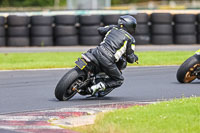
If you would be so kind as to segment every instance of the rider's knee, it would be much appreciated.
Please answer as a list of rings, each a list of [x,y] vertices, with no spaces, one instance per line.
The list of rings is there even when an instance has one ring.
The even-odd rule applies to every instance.
[[[117,83],[120,87],[124,82],[124,79],[122,80],[117,81]]]

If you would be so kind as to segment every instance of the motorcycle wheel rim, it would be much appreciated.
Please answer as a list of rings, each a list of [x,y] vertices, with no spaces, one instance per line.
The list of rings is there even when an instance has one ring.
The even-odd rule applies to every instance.
[[[194,69],[195,71],[197,67],[200,67],[200,64],[196,64],[188,70],[184,78],[184,82],[187,83],[189,83],[196,79],[197,76],[196,75],[192,75],[192,74],[194,71]]]
[[[74,86],[76,85],[79,80],[81,80],[82,82],[83,78],[84,77],[81,77],[77,79],[76,78],[75,82],[74,82],[70,85],[69,90],[68,88],[63,96],[63,99],[69,99],[74,96],[77,92],[78,91],[74,90]],[[70,91],[71,91],[71,92],[70,93]]]

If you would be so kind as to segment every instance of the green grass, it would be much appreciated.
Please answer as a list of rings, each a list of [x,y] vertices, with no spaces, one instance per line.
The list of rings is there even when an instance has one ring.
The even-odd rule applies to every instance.
[[[126,109],[122,109],[107,113],[102,113],[98,115],[94,125],[81,127],[72,129],[84,133],[200,133],[200,97],[198,98],[190,98],[176,99],[172,101],[158,103],[145,106],[136,106]]]
[[[73,63],[75,62],[77,58],[81,56],[81,52],[52,52],[50,53],[0,53],[0,70],[5,70],[26,69],[32,69],[53,68],[67,68],[72,67],[76,64]],[[167,52],[165,51],[161,52],[157,52],[153,51],[155,52],[139,52],[135,53],[139,56],[139,64],[134,64],[132,65],[139,66],[162,65],[180,65],[186,59],[194,54],[195,53],[191,51],[187,51],[181,52],[182,51]],[[133,64],[128,64],[131,65]]]
[[[193,51],[155,51],[153,52],[139,52],[135,53],[139,56],[139,65],[145,66],[154,65],[179,65],[183,63],[186,59],[195,54],[194,53]]]
[[[52,68],[63,68],[72,67],[76,64],[74,62],[79,56],[80,58],[81,53],[79,52],[57,52],[53,52],[51,53],[12,53],[0,54],[0,68],[1,70],[22,69],[33,69]]]

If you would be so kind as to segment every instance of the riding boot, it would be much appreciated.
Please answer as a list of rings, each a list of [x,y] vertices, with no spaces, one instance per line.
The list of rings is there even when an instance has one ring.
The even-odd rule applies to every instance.
[[[98,84],[94,85],[90,88],[89,89],[90,93],[91,91],[92,96],[95,95],[96,92],[99,91],[104,91],[106,88],[104,83],[100,82]]]

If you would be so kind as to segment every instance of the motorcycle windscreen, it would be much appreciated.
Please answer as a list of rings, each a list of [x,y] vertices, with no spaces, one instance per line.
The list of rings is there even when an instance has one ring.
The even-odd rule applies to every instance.
[[[79,58],[78,59],[75,63],[77,67],[78,66],[82,71],[87,65],[87,63],[83,60]]]

